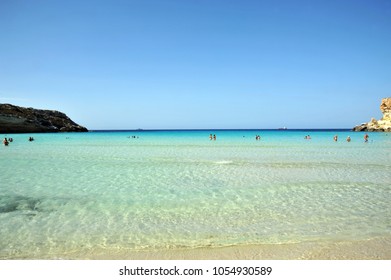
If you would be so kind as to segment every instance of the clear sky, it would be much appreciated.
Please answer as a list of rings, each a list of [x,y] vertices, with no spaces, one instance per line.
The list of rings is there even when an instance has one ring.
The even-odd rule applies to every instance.
[[[90,129],[261,128],[347,128],[382,116],[379,108],[381,98],[391,96],[391,0],[303,0],[289,1],[275,0],[110,0],[104,1],[0,0],[0,103],[10,103],[15,105],[63,111],[76,122]]]

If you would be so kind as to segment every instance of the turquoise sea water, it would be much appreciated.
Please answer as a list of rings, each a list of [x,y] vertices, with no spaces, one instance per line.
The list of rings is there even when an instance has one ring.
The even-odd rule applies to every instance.
[[[0,258],[60,258],[67,254],[99,249],[114,251],[118,249],[138,250],[210,247],[252,244],[280,244],[317,241],[363,240],[391,235],[391,133],[369,133],[369,143],[363,143],[364,133],[345,131],[138,131],[50,134],[9,134],[14,140],[8,147],[0,146]],[[216,134],[217,141],[209,140],[209,133]],[[29,136],[34,136],[35,142],[26,141]],[[338,143],[332,140],[337,133],[339,137]],[[261,141],[255,141],[255,135],[261,135]],[[349,144],[345,139],[348,135],[353,139]],[[312,140],[305,140],[304,136],[309,134]]]

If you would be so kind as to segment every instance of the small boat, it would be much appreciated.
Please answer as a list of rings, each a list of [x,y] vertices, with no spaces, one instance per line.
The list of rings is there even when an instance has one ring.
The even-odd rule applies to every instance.
[[[287,128],[285,127],[281,128],[278,128],[278,130],[287,130]]]

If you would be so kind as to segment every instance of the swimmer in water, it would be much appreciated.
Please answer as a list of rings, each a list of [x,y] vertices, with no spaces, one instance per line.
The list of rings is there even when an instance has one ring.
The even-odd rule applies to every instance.
[[[9,142],[8,142],[7,138],[4,138],[3,143],[5,146],[8,146]]]
[[[368,138],[369,138],[368,134],[365,134],[364,137],[364,142],[368,142]]]

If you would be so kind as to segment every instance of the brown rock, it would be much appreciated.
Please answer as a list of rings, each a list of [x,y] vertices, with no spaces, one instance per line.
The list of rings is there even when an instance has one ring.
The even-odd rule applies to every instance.
[[[85,127],[78,125],[62,112],[51,110],[43,110],[21,107],[9,104],[0,104],[0,133],[22,133],[45,132],[68,132],[72,131],[77,132],[84,132],[88,131]]]
[[[380,107],[381,112],[383,113],[383,117],[378,121],[376,119],[372,118],[370,122],[359,125],[353,128],[353,131],[391,131],[391,97],[387,97],[389,98],[383,98]]]
[[[382,102],[380,106],[380,110],[381,110],[383,114],[387,112],[390,112],[391,110],[391,98],[385,98],[381,100],[383,101]]]

